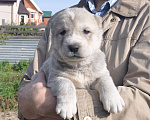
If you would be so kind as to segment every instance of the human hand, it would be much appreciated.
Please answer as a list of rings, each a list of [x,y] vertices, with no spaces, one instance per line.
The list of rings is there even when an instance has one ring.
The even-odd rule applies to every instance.
[[[20,88],[18,92],[18,100],[19,108],[25,118],[30,119],[39,119],[41,118],[43,120],[50,117],[53,118],[59,119],[61,120],[61,118],[57,115],[55,111],[56,107],[56,99],[52,94],[52,93],[49,88],[46,88],[45,74],[42,72],[41,71],[38,75],[38,77],[33,81],[32,81],[24,87]]]

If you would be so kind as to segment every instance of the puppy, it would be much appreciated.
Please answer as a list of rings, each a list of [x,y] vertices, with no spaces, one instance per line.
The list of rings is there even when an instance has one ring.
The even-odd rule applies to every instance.
[[[53,95],[57,97],[57,102],[56,111],[62,118],[67,119],[72,118],[74,114],[76,114],[77,110],[76,105],[77,100],[76,95],[76,89],[88,89],[90,88],[95,89],[99,92],[100,100],[103,104],[105,110],[109,112],[114,113],[121,112],[125,104],[123,100],[119,94],[115,86],[107,68],[105,60],[105,55],[100,49],[102,38],[103,31],[102,30],[102,21],[100,17],[92,14],[83,8],[69,8],[62,11],[53,17],[53,19],[50,24],[50,26],[52,37],[52,42],[50,56],[44,63],[40,70],[45,72],[47,82],[47,86],[52,90]],[[37,74],[32,78],[35,79]]]

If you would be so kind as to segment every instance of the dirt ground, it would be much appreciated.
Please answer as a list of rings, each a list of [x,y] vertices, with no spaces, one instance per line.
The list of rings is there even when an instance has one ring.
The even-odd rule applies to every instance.
[[[0,112],[0,120],[20,120],[16,117],[18,116],[18,112],[16,111],[8,111],[4,112]]]

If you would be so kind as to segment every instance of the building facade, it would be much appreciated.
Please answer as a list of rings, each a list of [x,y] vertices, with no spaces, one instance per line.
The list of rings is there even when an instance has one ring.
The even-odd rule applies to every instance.
[[[19,25],[21,21],[27,22],[27,18],[29,13],[26,9],[24,5],[24,1],[22,0],[0,0],[0,24],[1,26],[3,22],[6,25]]]
[[[42,15],[43,19],[42,21],[43,21],[46,26],[48,22],[52,15],[52,11],[43,11],[43,17]]]
[[[36,4],[33,0],[24,0],[26,9],[29,11],[28,19],[28,23],[34,23],[36,25],[40,24],[41,22],[42,24],[42,16],[43,12],[41,10]]]

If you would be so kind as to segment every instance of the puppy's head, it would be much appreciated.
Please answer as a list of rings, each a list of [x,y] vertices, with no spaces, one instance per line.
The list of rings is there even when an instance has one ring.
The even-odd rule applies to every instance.
[[[102,21],[100,17],[92,14],[83,8],[69,8],[65,10],[56,15],[51,23],[52,37],[52,48],[56,53],[59,56],[64,60],[70,62],[79,62],[84,60],[88,57],[92,55],[97,49],[100,49],[100,45],[102,40],[102,28],[101,21]]]

